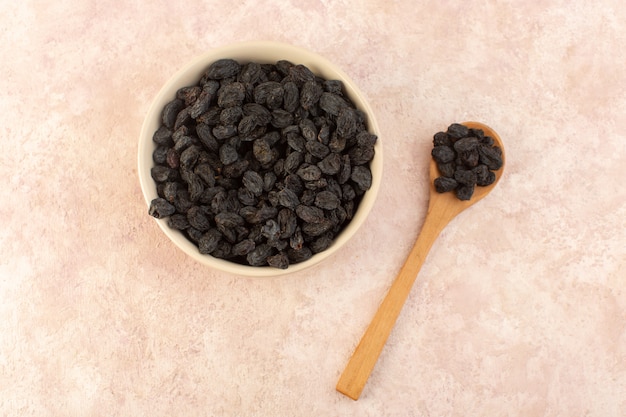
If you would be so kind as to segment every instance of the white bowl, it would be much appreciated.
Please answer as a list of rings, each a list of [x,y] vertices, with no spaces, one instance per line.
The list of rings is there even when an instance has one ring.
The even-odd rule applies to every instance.
[[[152,200],[158,197],[155,183],[150,172],[154,164],[151,156],[156,146],[152,140],[153,134],[160,127],[162,108],[175,97],[176,93],[181,87],[197,84],[208,65],[221,58],[232,58],[243,64],[248,62],[275,63],[280,60],[286,60],[296,64],[303,64],[318,76],[327,79],[336,79],[342,81],[347,95],[358,108],[366,114],[368,131],[379,137],[375,146],[375,155],[370,164],[372,175],[372,184],[370,189],[364,194],[352,219],[336,237],[332,245],[326,250],[316,254],[306,261],[289,265],[288,269],[280,269],[267,266],[260,267],[243,265],[200,253],[197,246],[189,240],[179,231],[169,227],[166,219],[154,219],[162,231],[178,248],[197,261],[212,268],[234,274],[249,276],[275,276],[299,271],[318,263],[335,253],[352,237],[362,225],[372,208],[378,192],[382,176],[382,148],[378,126],[371,108],[353,81],[338,67],[321,56],[307,50],[287,44],[262,41],[235,44],[214,49],[194,59],[182,67],[162,88],[150,106],[141,130],[138,151],[138,169],[140,182],[144,197],[148,207]]]

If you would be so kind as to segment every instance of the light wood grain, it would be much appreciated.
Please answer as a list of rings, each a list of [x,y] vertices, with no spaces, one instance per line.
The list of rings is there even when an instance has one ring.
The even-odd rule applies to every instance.
[[[389,336],[431,247],[445,226],[461,212],[486,196],[495,186],[501,177],[504,170],[505,157],[504,148],[501,140],[497,133],[487,126],[477,122],[464,122],[467,127],[482,129],[488,135],[494,138],[495,143],[501,147],[503,152],[503,167],[495,172],[496,178],[494,183],[486,187],[477,187],[471,199],[467,201],[458,200],[454,193],[437,193],[433,184],[434,179],[440,175],[435,162],[431,160],[430,169],[430,190],[429,205],[426,217],[420,233],[405,262],[357,347],[342,374],[336,386],[337,391],[355,400],[359,398],[368,379]]]

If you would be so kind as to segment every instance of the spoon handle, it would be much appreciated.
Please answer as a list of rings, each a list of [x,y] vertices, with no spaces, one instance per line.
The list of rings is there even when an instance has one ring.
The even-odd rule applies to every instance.
[[[409,255],[353,354],[337,383],[336,390],[354,400],[358,399],[371,373],[406,300],[419,271],[432,245],[448,221],[430,213],[437,213],[430,208],[421,231]]]

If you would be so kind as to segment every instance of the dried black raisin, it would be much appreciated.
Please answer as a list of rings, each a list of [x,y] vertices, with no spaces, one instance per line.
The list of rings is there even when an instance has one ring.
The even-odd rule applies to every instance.
[[[457,186],[458,184],[456,180],[452,178],[445,177],[441,176],[443,177],[439,177],[434,180],[434,185],[437,192],[442,193],[454,190]]]
[[[322,222],[324,218],[324,214],[323,210],[317,207],[301,205],[298,205],[295,210],[298,217],[299,217],[303,220],[308,223],[317,223]]]
[[[431,152],[432,156],[437,162],[442,163],[446,163],[453,162],[456,157],[456,153],[455,155],[454,149],[448,146],[435,146]]]
[[[243,175],[242,181],[243,185],[253,193],[256,197],[260,196],[263,192],[263,186],[264,184],[263,179],[257,172],[248,170]]]
[[[447,135],[454,141],[457,139],[463,138],[469,135],[469,128],[464,125],[456,123],[452,123],[448,128],[447,131]]]
[[[362,166],[357,166],[352,169],[351,179],[363,191],[367,190],[371,187],[372,181],[372,175],[370,170]]]
[[[168,201],[163,198],[157,198],[152,200],[149,209],[149,214],[156,218],[164,218],[170,216],[175,213],[176,210],[174,205],[170,204]]]
[[[203,76],[207,79],[211,79],[218,80],[236,76],[240,70],[240,64],[236,61],[232,59],[219,59],[210,65]]]
[[[340,201],[339,197],[335,194],[329,191],[320,191],[315,198],[315,204],[316,206],[326,210],[332,210],[340,206]]]
[[[279,204],[290,209],[295,209],[300,203],[299,199],[296,193],[292,191],[292,190],[288,188],[284,188],[277,193],[278,199]]]
[[[210,254],[217,249],[219,243],[220,243],[222,236],[220,232],[216,229],[211,229],[204,233],[198,241],[199,252],[203,254]]]
[[[267,264],[267,258],[272,255],[274,249],[270,246],[266,244],[261,244],[256,246],[253,250],[248,253],[246,257],[248,264],[252,266],[261,266]]]
[[[280,252],[277,254],[272,256],[268,256],[267,259],[267,263],[269,266],[281,269],[287,269],[289,265],[289,260],[287,256],[284,252]]]

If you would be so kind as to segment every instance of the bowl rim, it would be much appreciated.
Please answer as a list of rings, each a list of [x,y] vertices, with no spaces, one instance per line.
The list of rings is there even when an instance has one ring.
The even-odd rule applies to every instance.
[[[157,197],[155,184],[150,175],[150,170],[153,165],[152,151],[156,146],[152,140],[153,133],[158,127],[163,106],[174,97],[178,88],[198,82],[202,73],[210,63],[221,58],[233,58],[243,63],[248,62],[274,63],[279,59],[285,59],[297,64],[304,64],[317,75],[327,79],[339,79],[343,82],[346,93],[356,107],[367,115],[367,129],[378,137],[375,146],[375,155],[369,166],[372,172],[372,185],[364,194],[352,219],[335,238],[330,247],[314,255],[306,261],[289,265],[288,269],[281,269],[268,266],[252,266],[239,264],[200,253],[196,245],[185,237],[180,231],[172,229],[167,225],[167,219],[154,219],[164,234],[181,250],[196,261],[213,269],[244,276],[257,277],[275,277],[297,272],[318,264],[334,254],[352,238],[365,221],[373,207],[381,184],[383,153],[379,127],[371,107],[364,95],[351,78],[335,64],[319,54],[298,46],[277,41],[250,41],[229,44],[211,49],[186,62],[167,80],[153,99],[144,117],[139,137],[138,156],[138,175],[143,196],[148,208],[152,199]],[[189,78],[190,82],[182,81]]]

